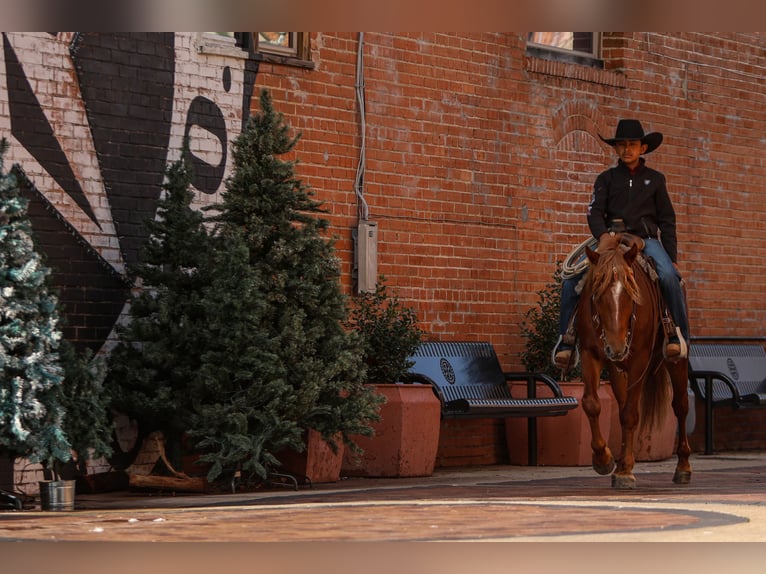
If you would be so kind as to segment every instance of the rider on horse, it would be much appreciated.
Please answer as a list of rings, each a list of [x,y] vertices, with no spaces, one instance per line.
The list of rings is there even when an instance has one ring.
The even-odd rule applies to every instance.
[[[592,234],[597,239],[606,233],[627,232],[645,239],[643,253],[654,262],[663,298],[673,321],[679,329],[669,332],[664,355],[671,360],[686,356],[689,328],[685,302],[677,262],[676,217],[666,186],[665,176],[660,172],[647,167],[642,156],[656,149],[662,143],[663,135],[657,132],[645,134],[640,122],[634,119],[623,119],[618,122],[615,137],[610,139],[599,137],[614,148],[618,155],[618,164],[597,176],[588,210],[587,221]],[[559,340],[553,352],[555,366],[565,370],[573,363],[572,358],[575,342],[572,321],[578,298],[577,286],[583,276],[583,271],[574,276],[565,278],[562,285],[559,327]]]

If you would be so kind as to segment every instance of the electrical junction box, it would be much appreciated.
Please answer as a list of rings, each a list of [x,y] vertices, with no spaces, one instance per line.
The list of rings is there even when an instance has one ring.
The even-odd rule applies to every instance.
[[[358,223],[357,234],[357,290],[359,293],[366,292],[375,292],[377,281],[377,253],[378,231],[377,223],[367,220],[363,220]]]

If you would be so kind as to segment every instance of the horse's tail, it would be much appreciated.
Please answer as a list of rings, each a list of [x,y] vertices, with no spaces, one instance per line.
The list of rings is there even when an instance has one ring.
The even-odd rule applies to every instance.
[[[672,387],[669,373],[664,365],[660,364],[659,368],[652,371],[648,374],[641,395],[641,404],[640,431],[646,431],[656,425],[661,425],[664,421],[668,413],[668,405],[670,404]]]

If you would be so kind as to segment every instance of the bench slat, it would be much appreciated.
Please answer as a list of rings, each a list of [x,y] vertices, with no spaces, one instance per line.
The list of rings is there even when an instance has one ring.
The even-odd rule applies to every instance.
[[[577,399],[573,397],[563,397],[559,398],[521,399],[492,400],[488,399],[456,399],[445,404],[444,417],[467,416],[473,416],[477,418],[498,416],[503,417],[553,416],[557,413],[563,415],[577,406]]]

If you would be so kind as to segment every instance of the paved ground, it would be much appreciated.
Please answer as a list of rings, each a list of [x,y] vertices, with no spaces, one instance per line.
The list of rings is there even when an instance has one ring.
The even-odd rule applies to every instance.
[[[437,470],[431,478],[353,479],[310,487],[272,489],[221,495],[151,496],[129,492],[78,496],[74,512],[0,511],[0,540],[9,541],[263,542],[396,541],[706,541],[766,541],[766,453],[734,453],[693,457],[694,474],[690,485],[676,486],[671,481],[675,460],[636,465],[637,488],[632,491],[614,491],[609,478],[596,475],[590,468],[499,466]]]
[[[609,478],[596,475],[590,468],[499,466],[437,470],[431,478],[353,479],[296,490],[284,488],[220,495],[151,496],[128,492],[78,496],[74,512],[0,511],[0,572],[103,573],[116,574],[254,572],[352,574],[458,574],[524,572],[583,574],[617,570],[620,574],[683,571],[714,574],[763,572],[764,545],[720,545],[711,543],[737,541],[766,542],[766,453],[732,453],[693,457],[694,474],[690,485],[676,486],[671,481],[675,460],[636,465],[637,487],[634,491],[613,491]],[[702,542],[706,544],[614,544],[622,542]],[[553,542],[611,542],[607,545],[557,544]],[[510,544],[476,544],[476,542],[514,542]]]

